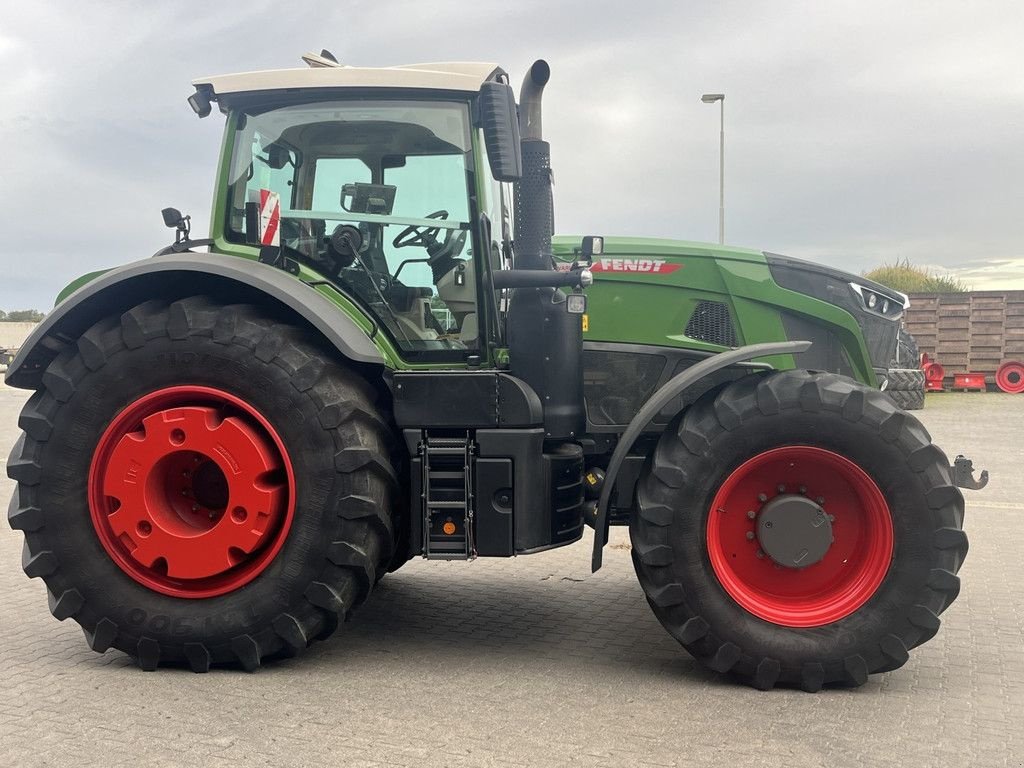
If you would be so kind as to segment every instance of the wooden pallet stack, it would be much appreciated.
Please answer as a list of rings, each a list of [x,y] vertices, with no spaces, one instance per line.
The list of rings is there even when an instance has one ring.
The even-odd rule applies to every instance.
[[[921,351],[941,364],[949,377],[965,373],[979,373],[984,375],[988,383],[994,383],[995,372],[1003,362],[1024,360],[1024,291],[975,291],[963,293],[937,294],[911,294],[911,304],[905,319],[907,329],[915,338]]]

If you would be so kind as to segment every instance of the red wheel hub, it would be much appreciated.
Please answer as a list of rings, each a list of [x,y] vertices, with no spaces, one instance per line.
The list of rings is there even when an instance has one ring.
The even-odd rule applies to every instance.
[[[890,510],[878,486],[859,466],[841,455],[813,446],[787,446],[765,451],[744,462],[727,477],[713,500],[707,522],[707,547],[711,566],[722,587],[744,609],[766,621],[789,627],[815,627],[834,622],[852,614],[871,598],[885,577],[892,559],[894,538]],[[818,547],[807,567],[794,567],[802,550],[773,540],[770,548],[796,554],[782,565],[766,553],[768,541],[761,542],[767,523],[787,523],[794,532],[803,527],[811,548]],[[831,527],[831,542],[821,542],[822,522],[809,512],[808,504],[821,510]]]
[[[1024,392],[1024,364],[1014,361],[1004,362],[997,370],[996,375],[996,384],[1003,392],[1015,394]]]
[[[158,592],[180,597],[204,598],[227,593],[249,582],[273,560],[287,536],[294,508],[294,474],[282,441],[266,419],[248,404],[227,392],[203,386],[179,386],[159,390],[135,400],[117,415],[98,441],[90,468],[89,499],[92,521],[102,544],[117,565],[136,581]]]

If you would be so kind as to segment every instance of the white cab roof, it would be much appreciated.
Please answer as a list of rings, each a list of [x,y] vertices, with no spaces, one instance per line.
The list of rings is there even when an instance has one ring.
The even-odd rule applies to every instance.
[[[308,68],[299,68],[258,71],[198,78],[192,82],[194,86],[210,85],[217,95],[227,94],[288,89],[382,87],[445,90],[475,92],[500,69],[497,64],[478,62],[439,62],[378,68],[356,67],[332,64],[316,64]]]

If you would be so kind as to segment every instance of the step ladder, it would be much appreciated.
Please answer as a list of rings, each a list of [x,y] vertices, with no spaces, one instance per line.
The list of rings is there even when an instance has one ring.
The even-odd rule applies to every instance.
[[[419,446],[422,470],[423,555],[429,559],[466,560],[475,558],[473,474],[475,459],[475,445],[468,434],[458,437],[437,437],[425,435]]]

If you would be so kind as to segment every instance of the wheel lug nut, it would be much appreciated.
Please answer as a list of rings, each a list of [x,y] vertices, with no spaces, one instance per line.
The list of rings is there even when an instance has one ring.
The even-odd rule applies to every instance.
[[[752,540],[756,537],[753,531],[747,531],[746,536],[747,540]]]
[[[801,485],[799,488],[799,493],[805,495],[807,491],[807,490],[806,486]]]
[[[756,557],[759,559],[763,559],[765,555],[763,551],[759,549],[756,553]]]
[[[830,522],[834,522],[835,518],[834,515],[829,514],[828,516],[827,514],[828,519]]]
[[[768,499],[767,495],[763,493],[759,494],[757,498],[759,502],[763,503],[767,501]]]
[[[746,514],[748,519],[754,520],[756,516],[756,513],[752,510],[748,510]]]
[[[825,498],[821,496],[818,496],[815,501],[819,505],[823,505],[825,502]]]
[[[777,489],[778,493],[784,493],[787,487],[783,484],[778,484]]]

